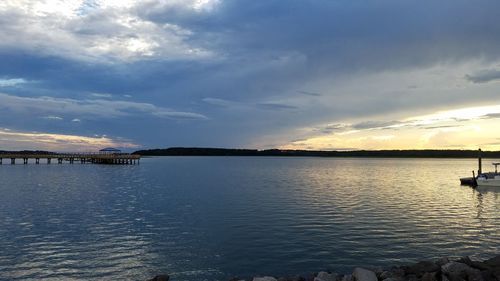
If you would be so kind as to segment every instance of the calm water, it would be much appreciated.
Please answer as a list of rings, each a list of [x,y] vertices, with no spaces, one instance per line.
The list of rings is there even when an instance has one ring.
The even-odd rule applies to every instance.
[[[246,277],[258,274],[281,275],[299,273],[305,274],[324,269],[346,272],[359,265],[381,265],[405,263],[425,258],[479,254],[478,258],[488,257],[500,251],[500,191],[477,191],[459,185],[458,177],[469,175],[476,164],[473,160],[358,159],[201,157],[143,158],[140,166],[60,165],[0,165],[0,279],[15,280],[94,280],[121,277],[127,280],[143,280],[160,273],[169,273],[174,280],[225,280],[236,275]]]

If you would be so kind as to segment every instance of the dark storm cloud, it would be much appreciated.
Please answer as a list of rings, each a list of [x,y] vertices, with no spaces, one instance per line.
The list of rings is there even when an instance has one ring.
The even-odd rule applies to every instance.
[[[207,47],[237,57],[251,57],[267,55],[269,59],[283,54],[297,52],[307,57],[307,65],[324,67],[312,69],[308,68],[304,72],[314,72],[335,69],[346,69],[402,67],[411,67],[449,60],[461,60],[466,56],[481,57],[498,57],[498,51],[500,25],[496,24],[500,15],[500,3],[493,1],[472,2],[463,0],[455,1],[399,1],[395,0],[373,1],[337,1],[323,0],[313,1],[291,0],[286,2],[274,0],[265,2],[248,0],[223,1],[212,13],[199,15],[170,8],[162,9],[156,5],[144,5],[141,10],[144,16],[158,22],[173,22],[195,31],[199,36],[190,39]],[[466,17],[467,21],[458,20]]]
[[[496,81],[500,81],[500,70],[496,70],[492,69],[490,70],[484,70],[474,74],[467,75],[465,76],[466,80],[467,80],[473,83],[486,83]]]

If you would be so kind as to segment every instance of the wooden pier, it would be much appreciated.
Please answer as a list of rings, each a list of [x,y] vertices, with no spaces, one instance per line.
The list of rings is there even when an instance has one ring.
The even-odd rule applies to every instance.
[[[54,163],[60,164],[67,163],[72,164],[76,163],[85,164],[99,164],[122,165],[136,165],[140,164],[141,155],[137,155],[122,153],[111,154],[89,153],[73,153],[51,154],[24,154],[20,153],[16,154],[14,153],[10,154],[0,154],[0,165],[5,164],[10,164],[12,165],[17,164],[17,160],[24,165],[28,164],[31,160],[36,164],[44,163],[49,164]]]

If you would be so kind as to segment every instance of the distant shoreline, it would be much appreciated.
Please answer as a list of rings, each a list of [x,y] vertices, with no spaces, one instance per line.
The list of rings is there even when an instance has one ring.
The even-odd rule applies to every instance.
[[[142,156],[265,156],[288,157],[325,157],[380,158],[478,158],[478,150],[385,150],[365,150],[343,151],[290,150],[272,149],[265,150],[249,149],[206,148],[188,147],[172,147],[164,149],[157,149],[141,150],[133,152],[133,154],[138,154]],[[482,151],[482,158],[500,158],[500,151]]]
[[[341,151],[302,150],[265,149],[267,150],[247,149],[215,148],[193,147],[169,147],[171,148],[140,150],[136,151],[130,154],[145,156],[241,156],[245,156],[260,157],[264,156],[283,157],[320,157],[333,158],[337,157],[358,158],[458,158],[478,158],[478,150],[441,150],[435,149],[413,150],[363,150]],[[11,151],[6,151],[0,150],[0,158],[2,154],[33,154],[33,153],[50,155],[58,153],[55,152],[35,150]],[[500,151],[481,151],[482,158],[500,158]]]

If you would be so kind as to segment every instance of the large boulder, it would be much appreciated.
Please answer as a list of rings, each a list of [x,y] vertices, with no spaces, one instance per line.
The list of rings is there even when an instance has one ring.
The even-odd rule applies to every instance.
[[[376,274],[372,271],[362,268],[358,268],[360,267],[354,269],[352,276],[353,276],[355,281],[378,281]]]
[[[319,272],[317,276],[315,277],[314,281],[336,281],[337,277],[337,274],[335,273],[330,273],[322,271],[323,272]]]
[[[472,261],[471,267],[481,270],[482,272],[481,271],[483,278],[487,281],[500,281],[500,256],[498,256],[481,262],[479,261]]]
[[[437,265],[442,266],[450,262],[449,258],[445,257],[441,258],[435,262]]]
[[[405,270],[406,274],[411,275],[415,275],[419,277],[423,276],[425,273],[432,272],[437,272],[440,270],[440,266],[432,262],[428,261],[421,261],[417,263],[410,266],[405,267]]]
[[[447,276],[450,281],[484,281],[483,277],[480,271],[469,266],[463,263],[455,262],[451,262],[446,264],[441,267],[442,272]]]
[[[424,273],[421,279],[421,281],[438,281],[437,274],[439,273],[435,272],[428,272]]]
[[[405,273],[404,269],[396,267],[394,267],[389,270],[383,272],[379,274],[379,280],[391,279],[402,280],[404,279]]]

